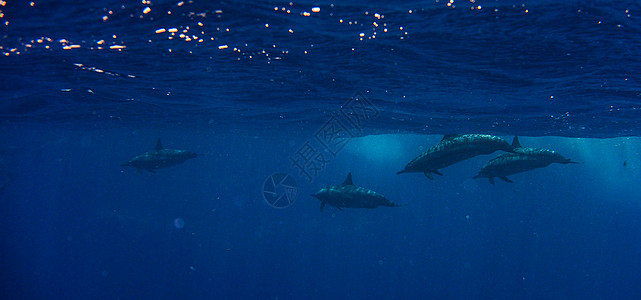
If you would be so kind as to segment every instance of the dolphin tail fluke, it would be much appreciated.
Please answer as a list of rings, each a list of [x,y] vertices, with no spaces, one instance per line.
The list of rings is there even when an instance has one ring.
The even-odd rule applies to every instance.
[[[505,176],[503,176],[499,177],[499,178],[506,182],[511,183],[513,183],[513,181],[509,179]]]
[[[512,142],[512,147],[515,148],[520,148],[522,147],[519,140],[518,136],[515,135]]]

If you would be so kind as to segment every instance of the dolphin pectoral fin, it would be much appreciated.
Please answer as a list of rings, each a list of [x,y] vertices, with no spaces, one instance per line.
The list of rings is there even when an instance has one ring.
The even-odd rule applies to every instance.
[[[443,176],[442,172],[441,174],[440,171],[436,170],[435,170],[431,171],[431,172],[440,176]]]
[[[151,169],[147,169],[147,171],[148,171],[155,174],[156,172]]]
[[[138,173],[142,174],[143,172],[143,170],[139,168],[136,169]]]
[[[494,185],[495,184],[494,177],[488,177],[489,182]]]
[[[432,172],[426,171],[424,173],[426,177],[430,179],[431,180],[435,179],[434,178],[431,173]]]
[[[343,211],[341,207],[337,206],[335,206],[338,210]]]
[[[406,172],[406,170],[402,170],[400,171],[399,171],[395,174],[401,174]]]
[[[513,183],[513,181],[509,179],[505,176],[503,176],[499,177],[499,178],[506,182],[511,183]]]
[[[320,212],[322,213],[324,209],[325,205],[325,202],[321,202],[320,208]]]

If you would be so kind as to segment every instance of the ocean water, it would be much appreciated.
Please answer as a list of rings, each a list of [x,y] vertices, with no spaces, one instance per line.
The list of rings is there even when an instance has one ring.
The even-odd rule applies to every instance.
[[[9,299],[640,299],[641,295],[641,125],[641,6],[638,1],[408,1],[398,5],[385,1],[144,1],[0,1],[0,298]],[[433,181],[418,173],[396,175],[409,161],[451,133],[486,133],[510,140],[517,134],[523,146],[552,149],[581,164],[558,164],[510,176],[514,183],[473,178],[484,164],[501,152],[479,156],[442,169]],[[311,194],[326,186],[341,184],[350,172],[356,185],[372,189],[403,206],[371,209],[325,208]],[[195,151],[199,156],[172,167],[149,172],[120,165],[135,156],[153,150],[158,138],[165,148]]]

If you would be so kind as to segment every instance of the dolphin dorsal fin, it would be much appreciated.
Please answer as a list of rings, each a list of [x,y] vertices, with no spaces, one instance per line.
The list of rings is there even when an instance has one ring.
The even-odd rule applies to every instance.
[[[155,148],[156,151],[162,150],[163,148],[163,146],[162,146],[160,138],[157,141]]]
[[[512,146],[514,148],[520,148],[522,147],[519,141],[518,136],[515,135],[513,139]]]
[[[351,173],[352,172],[348,173],[347,177],[343,183],[342,184],[343,186],[348,185],[354,185],[352,179]]]
[[[445,134],[441,141],[453,139],[457,137],[461,136],[461,134]]]

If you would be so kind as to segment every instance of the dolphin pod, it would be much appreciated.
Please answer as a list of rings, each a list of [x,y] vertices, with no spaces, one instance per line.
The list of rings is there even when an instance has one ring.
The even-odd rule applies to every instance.
[[[485,155],[500,151],[505,151],[485,164],[474,178],[488,178],[489,182],[494,184],[494,178],[499,178],[507,182],[512,182],[507,176],[536,169],[545,167],[553,163],[566,164],[579,164],[550,149],[526,147],[522,147],[516,135],[511,144],[498,137],[485,134],[451,134],[444,136],[440,142],[428,149],[412,160],[397,174],[408,173],[424,173],[429,179],[433,179],[432,174],[442,175],[439,169],[444,168],[479,155]],[[311,195],[320,201],[320,212],[327,205],[333,206],[339,209],[346,208],[375,208],[381,206],[393,207],[404,206],[393,203],[381,194],[373,190],[354,185],[350,171],[344,182],[339,185],[331,185],[323,188]],[[159,138],[155,149],[138,156],[121,165],[135,168],[140,172],[144,170],[154,173],[156,169],[165,168],[180,164],[189,159],[197,157],[196,153],[188,151],[163,148]]]
[[[508,182],[513,182],[506,176],[547,166],[553,163],[568,164],[578,164],[550,149],[522,147],[517,136],[513,138],[511,145],[499,137],[482,134],[445,135],[441,141],[428,149],[408,163],[398,174],[416,172],[423,172],[429,179],[433,179],[432,174],[443,175],[438,170],[476,156],[490,154],[497,151],[505,152],[486,163],[473,179],[485,177],[493,184],[496,177]],[[351,172],[343,184],[325,187],[312,195],[321,201],[321,213],[326,204],[340,208],[375,208],[379,206],[386,206],[395,207],[400,205],[391,202],[375,191],[356,186],[352,183]]]

